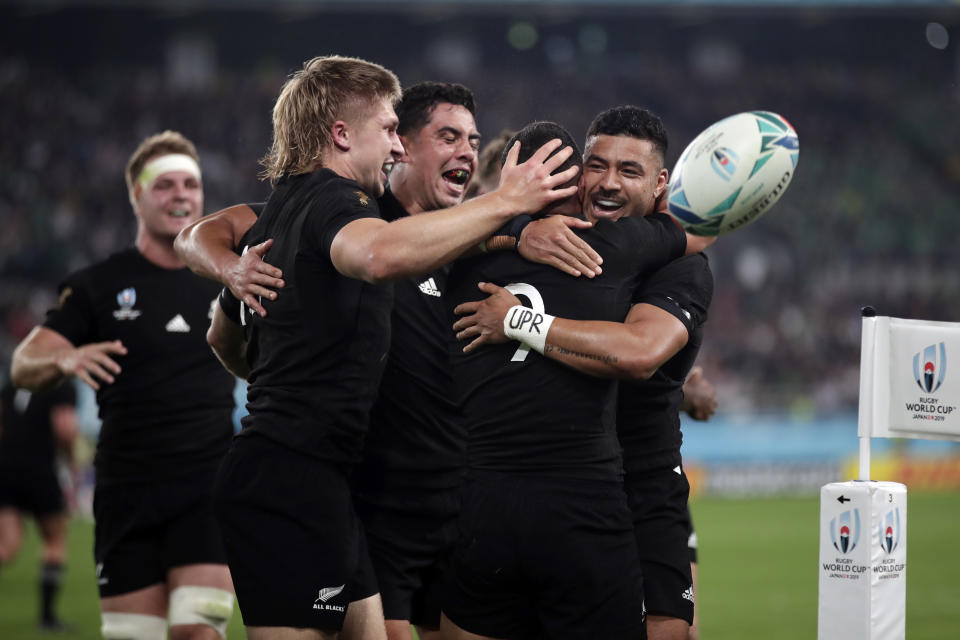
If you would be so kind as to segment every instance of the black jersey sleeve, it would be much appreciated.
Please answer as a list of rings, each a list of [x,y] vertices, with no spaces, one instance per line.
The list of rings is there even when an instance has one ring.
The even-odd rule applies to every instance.
[[[698,253],[679,258],[662,267],[649,278],[635,293],[633,299],[634,304],[644,303],[653,305],[670,313],[683,323],[689,332],[703,325],[707,319],[708,309],[712,299],[714,284],[706,255]]]
[[[356,183],[339,178],[319,197],[312,199],[310,205],[311,209],[304,226],[304,232],[322,255],[328,256],[333,240],[343,227],[356,220],[363,218],[381,218],[376,200],[360,189]]]
[[[59,296],[57,305],[48,311],[43,326],[58,332],[70,341],[73,345],[78,346],[91,342],[95,328],[96,316],[94,306],[89,289],[86,285],[82,271],[67,277],[60,285],[58,290]]]
[[[238,300],[226,286],[221,291],[218,297],[218,301],[221,309],[224,313],[226,317],[236,324],[241,324],[241,317],[242,309],[240,300]]]
[[[246,203],[247,206],[254,212],[255,216],[259,218],[262,212],[266,205],[266,202],[258,202],[256,203]]]
[[[44,399],[51,408],[57,406],[68,406],[75,407],[77,402],[76,395],[76,390],[74,386],[73,381],[68,379],[52,390],[47,392],[43,395]]]
[[[655,235],[655,242],[647,244],[659,252],[658,261],[667,262],[684,255],[686,248],[686,234],[674,221],[668,214],[660,213],[655,213],[642,218],[650,224],[650,229]]]

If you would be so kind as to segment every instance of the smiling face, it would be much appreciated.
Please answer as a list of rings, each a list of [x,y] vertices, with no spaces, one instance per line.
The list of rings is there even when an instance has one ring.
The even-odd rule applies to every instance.
[[[399,163],[395,165],[390,177],[391,190],[410,214],[447,208],[460,204],[472,177],[476,171],[480,136],[477,130],[473,114],[464,106],[447,103],[439,103],[432,110],[429,118],[423,127],[402,137],[405,152]]]
[[[398,120],[390,100],[383,98],[348,125],[351,129],[349,155],[350,177],[360,184],[362,188],[375,197],[382,196],[390,168],[403,154],[404,150],[397,133]]]
[[[156,239],[171,242],[182,229],[199,219],[203,209],[203,192],[201,179],[190,171],[167,171],[159,175],[147,184],[138,183],[134,189],[133,197],[134,211],[143,230]]]
[[[587,139],[583,172],[583,214],[591,221],[606,219],[614,220],[631,215],[643,216],[653,212],[656,200],[665,190],[669,174],[663,166],[663,158],[651,141],[624,135],[597,135]]]

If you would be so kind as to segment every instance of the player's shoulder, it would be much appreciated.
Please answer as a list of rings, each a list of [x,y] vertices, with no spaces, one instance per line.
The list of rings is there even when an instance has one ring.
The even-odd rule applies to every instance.
[[[116,252],[101,260],[72,272],[64,278],[64,282],[74,287],[80,286],[94,288],[100,283],[109,282],[121,277],[128,277],[139,270],[144,260],[136,248],[131,247]]]
[[[666,291],[678,294],[683,293],[683,297],[703,300],[707,305],[712,298],[714,287],[714,280],[707,256],[703,252],[679,257],[662,266],[647,279],[640,291],[640,296],[649,295],[659,291]]]
[[[368,208],[374,211],[378,211],[378,204],[376,199],[365,191],[356,181],[340,175],[329,169],[322,169],[311,174],[306,185],[312,196],[317,196],[329,199],[335,204],[363,208]]]

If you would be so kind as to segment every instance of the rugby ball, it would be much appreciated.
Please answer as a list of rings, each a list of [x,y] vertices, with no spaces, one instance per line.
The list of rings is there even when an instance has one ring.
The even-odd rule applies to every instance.
[[[799,153],[798,137],[792,126],[780,114],[764,111],[738,113],[714,124],[701,133],[687,146],[674,167],[668,191],[668,210],[687,231],[694,235],[717,236],[739,228],[759,218],[783,195],[795,172]]]

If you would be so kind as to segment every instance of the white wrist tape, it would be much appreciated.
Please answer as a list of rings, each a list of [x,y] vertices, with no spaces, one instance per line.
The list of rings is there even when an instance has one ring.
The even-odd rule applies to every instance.
[[[515,305],[509,309],[503,321],[504,334],[510,339],[517,340],[543,354],[548,331],[555,317],[540,311],[537,311],[521,305]]]

